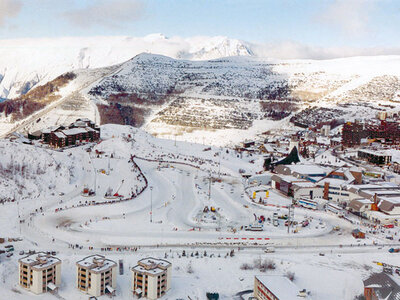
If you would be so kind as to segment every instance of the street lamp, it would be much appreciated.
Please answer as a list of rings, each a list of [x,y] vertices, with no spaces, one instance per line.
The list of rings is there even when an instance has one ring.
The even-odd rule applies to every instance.
[[[150,220],[151,224],[153,219],[152,218],[152,192],[153,188],[154,187],[150,186],[151,196],[151,207],[150,216]]]

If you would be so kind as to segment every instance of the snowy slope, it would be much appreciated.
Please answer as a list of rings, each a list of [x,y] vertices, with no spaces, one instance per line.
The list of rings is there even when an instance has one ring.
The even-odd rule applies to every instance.
[[[376,57],[359,57],[321,61],[309,60],[275,60],[251,57],[234,57],[203,61],[179,60],[163,56],[143,53],[122,64],[116,72],[104,78],[92,86],[88,93],[94,101],[103,103],[108,100],[113,103],[117,102],[123,106],[141,108],[146,116],[145,127],[150,133],[172,139],[176,135],[184,135],[186,140],[194,141],[202,137],[213,135],[208,141],[214,144],[221,130],[254,128],[256,121],[280,120],[297,111],[310,107],[330,108],[331,113],[317,112],[321,120],[328,121],[334,118],[347,118],[352,119],[377,113],[384,101],[396,106],[394,102],[400,96],[400,56]],[[258,132],[270,129],[269,124],[259,126]],[[312,119],[316,116],[305,114],[304,119]],[[230,135],[220,142],[223,144],[230,140]],[[134,95],[135,101],[128,97]],[[125,117],[125,122],[132,125]],[[103,122],[114,121],[102,119]],[[216,136],[214,131],[220,131]]]
[[[82,68],[93,68],[109,66],[123,62],[142,52],[148,52],[157,53],[179,58],[192,59],[210,59],[228,56],[245,55],[252,55],[251,50],[241,41],[224,37],[200,37],[183,39],[178,37],[168,38],[160,34],[154,34],[139,38],[123,36],[117,37],[92,37],[82,38],[78,37],[62,38],[25,39],[5,40],[0,40],[0,98],[14,98],[24,93],[37,84],[46,82],[65,72]]]
[[[36,123],[32,122],[21,131],[31,131],[57,124],[68,123],[79,117],[88,117],[104,124],[109,123],[127,124],[144,128],[152,134],[167,138],[182,136],[182,140],[193,141],[205,138],[207,143],[222,145],[239,142],[244,136],[250,138],[263,131],[277,128],[292,119],[310,126],[316,126],[320,122],[340,118],[348,120],[373,115],[384,106],[397,111],[400,101],[400,56],[355,57],[329,60],[282,60],[253,57],[250,50],[236,41],[216,39],[212,40],[203,39],[195,40],[195,45],[186,52],[173,53],[174,57],[198,58],[194,53],[214,53],[217,45],[219,55],[242,55],[201,61],[179,59],[155,54],[143,53],[112,67],[93,69],[92,66],[114,63],[130,54],[129,48],[122,47],[124,55],[118,57],[118,42],[106,51],[102,48],[89,48],[71,68],[84,68],[75,71],[78,76],[65,90],[64,96],[72,100],[49,112]],[[168,44],[171,40],[159,35],[152,35],[144,39],[150,43],[158,44],[161,40]],[[16,127],[10,120],[0,116],[3,131],[11,130]],[[129,44],[130,39],[126,38],[123,43]],[[64,67],[55,63],[55,69]],[[168,52],[171,48],[166,47],[163,51]],[[237,135],[235,130],[243,130]],[[108,59],[97,60],[103,56]],[[207,46],[201,47],[203,41]]]

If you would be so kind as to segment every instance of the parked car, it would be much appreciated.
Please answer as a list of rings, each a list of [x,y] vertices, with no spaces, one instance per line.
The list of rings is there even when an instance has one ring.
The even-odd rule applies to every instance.
[[[400,248],[391,248],[387,251],[389,251],[389,253],[396,253],[400,252]]]
[[[264,249],[264,252],[267,253],[274,253],[275,252],[275,248],[273,247],[268,247]]]

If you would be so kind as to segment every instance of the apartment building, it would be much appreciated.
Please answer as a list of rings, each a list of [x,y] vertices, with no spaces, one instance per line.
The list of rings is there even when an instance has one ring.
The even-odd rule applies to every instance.
[[[138,265],[132,268],[132,274],[133,294],[139,297],[145,297],[152,300],[159,298],[165,294],[170,288],[171,284],[171,263],[165,260],[161,259],[157,259],[149,257],[138,261]]]
[[[307,295],[305,290],[300,290],[294,283],[284,276],[276,275],[265,275],[263,276],[255,276],[254,287],[254,297],[258,300],[289,300],[298,299],[299,296],[302,299],[308,299]]]
[[[91,255],[81,260],[76,263],[77,269],[77,288],[82,291],[93,296],[97,297],[105,294],[109,294],[111,295],[115,294],[116,282],[117,271],[116,269],[117,265],[114,261],[107,259],[101,255]]]
[[[49,291],[53,291],[57,289],[61,282],[61,260],[53,256],[48,255],[42,251],[38,253],[29,255],[25,257],[18,260],[19,264],[19,285],[27,289],[36,294],[40,294]]]

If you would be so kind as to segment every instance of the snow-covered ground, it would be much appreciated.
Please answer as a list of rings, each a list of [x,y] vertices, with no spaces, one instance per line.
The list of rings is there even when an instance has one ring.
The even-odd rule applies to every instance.
[[[22,241],[12,242],[16,249],[14,256],[7,258],[1,255],[0,274],[0,295],[6,299],[31,299],[32,295],[17,285],[17,259],[19,250],[55,250],[62,261],[62,283],[58,294],[65,299],[88,299],[74,287],[75,262],[84,256],[95,253],[103,253],[113,260],[124,260],[125,274],[118,276],[117,299],[132,299],[130,269],[141,257],[152,256],[170,259],[173,265],[172,288],[163,299],[177,299],[182,298],[205,299],[205,292],[219,292],[223,299],[232,299],[237,292],[252,288],[254,275],[263,273],[259,269],[243,270],[243,262],[253,265],[254,259],[271,259],[277,268],[266,272],[273,274],[295,273],[295,284],[310,291],[313,299],[351,299],[362,292],[362,279],[377,267],[373,260],[389,262],[396,256],[387,252],[387,245],[382,250],[373,244],[386,244],[385,235],[396,235],[395,229],[387,229],[374,234],[368,232],[365,240],[355,240],[350,234],[352,229],[360,227],[369,230],[356,219],[353,224],[332,214],[295,207],[294,220],[300,223],[305,219],[311,220],[309,226],[286,227],[281,219],[277,227],[272,224],[273,213],[286,214],[290,199],[272,190],[270,186],[253,186],[240,176],[239,168],[254,174],[262,169],[262,157],[241,155],[230,149],[156,138],[140,130],[128,126],[102,125],[102,142],[97,144],[77,147],[59,152],[42,147],[3,141],[1,164],[12,161],[25,162],[25,175],[41,168],[44,172],[37,176],[23,175],[20,168],[16,168],[6,181],[0,181],[2,195],[14,195],[18,201],[1,203],[0,226],[3,237],[22,237]],[[258,232],[246,231],[243,227],[251,224],[261,215],[265,216],[264,230]],[[80,195],[85,187],[95,190],[96,196],[86,197]],[[123,197],[111,199],[104,197],[109,188]],[[264,253],[263,248],[274,245],[276,253]],[[232,249],[236,249],[234,257],[224,257]],[[216,212],[204,212],[205,206],[215,208]],[[14,180],[26,188],[12,186]],[[51,299],[53,295],[42,295],[40,299]],[[265,199],[264,204],[258,203],[259,198]],[[250,197],[256,191],[255,202]],[[189,257],[182,257],[183,249]],[[270,190],[267,200],[265,190]],[[101,248],[111,248],[106,253]],[[332,230],[339,225],[340,231]],[[91,152],[85,151],[90,146]]]

